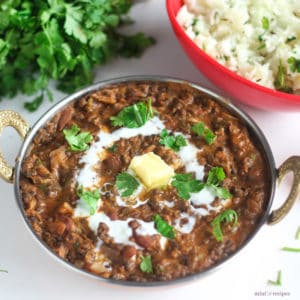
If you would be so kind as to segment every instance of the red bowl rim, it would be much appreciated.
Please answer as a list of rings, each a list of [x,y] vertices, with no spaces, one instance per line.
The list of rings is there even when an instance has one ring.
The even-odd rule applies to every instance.
[[[168,14],[171,22],[174,28],[178,32],[188,45],[192,47],[196,52],[199,52],[199,56],[201,56],[214,66],[216,68],[230,77],[236,80],[241,82],[241,83],[257,90],[263,93],[266,93],[273,96],[300,103],[300,96],[298,95],[281,92],[274,89],[269,88],[265,87],[245,78],[219,63],[218,61],[207,54],[199,47],[192,40],[185,32],[182,28],[177,21],[174,9],[174,0],[166,0],[166,5]],[[182,1],[181,2],[182,7]]]

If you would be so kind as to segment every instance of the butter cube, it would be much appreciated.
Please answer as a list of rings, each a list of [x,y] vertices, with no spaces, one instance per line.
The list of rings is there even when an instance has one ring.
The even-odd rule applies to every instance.
[[[169,182],[172,176],[174,176],[174,170],[168,165],[157,155],[152,152],[150,152],[143,155],[134,157],[131,161],[129,167],[146,187],[150,189],[166,186]]]

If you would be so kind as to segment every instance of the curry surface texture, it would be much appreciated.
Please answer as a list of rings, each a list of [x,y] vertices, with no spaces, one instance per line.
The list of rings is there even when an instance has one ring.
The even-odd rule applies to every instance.
[[[52,118],[35,136],[22,165],[20,189],[25,212],[35,232],[58,256],[79,268],[106,278],[133,281],[161,281],[170,280],[201,272],[224,260],[242,246],[254,230],[264,214],[268,202],[269,192],[267,168],[263,155],[244,123],[208,96],[186,84],[157,82],[134,82],[113,84],[86,95],[70,104]],[[222,167],[227,177],[220,184],[232,195],[227,200],[215,196],[212,200],[210,191],[191,194],[195,201],[182,199],[172,184],[159,188],[149,189],[143,188],[130,197],[121,197],[116,186],[116,176],[127,170],[133,158],[149,152],[156,154],[178,174],[189,173],[182,159],[183,154],[165,146],[160,141],[159,125],[153,132],[141,129],[136,136],[121,134],[122,128],[112,126],[110,118],[117,115],[122,109],[137,102],[151,100],[155,118],[171,134],[181,134],[186,138],[188,145],[185,151],[192,150],[194,154],[187,153],[185,157],[187,162],[192,154],[197,159],[190,164],[203,169],[203,183],[207,180],[208,173],[214,167]],[[91,171],[94,175],[94,188],[98,189],[100,197],[96,213],[89,213],[78,195],[78,179],[86,164],[89,151],[98,143],[104,142],[102,131],[109,140],[109,135],[118,136],[113,143],[105,145],[97,155],[98,159]],[[93,137],[89,150],[78,152],[71,151],[63,133],[63,129],[70,129],[75,123],[82,132],[90,132]],[[238,223],[220,222],[224,240],[218,241],[213,233],[212,221],[228,208],[234,210],[238,217]],[[153,222],[153,215],[158,215],[174,229],[175,238],[163,237]],[[217,136],[211,145],[192,130],[192,126],[201,122]],[[126,129],[127,133],[134,129]]]

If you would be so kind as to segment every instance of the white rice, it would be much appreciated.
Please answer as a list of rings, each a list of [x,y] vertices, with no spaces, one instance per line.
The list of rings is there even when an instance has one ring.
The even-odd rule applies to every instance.
[[[300,70],[292,71],[288,60],[291,56],[300,61],[300,0],[184,0],[185,4],[178,13],[177,20],[187,34],[199,47],[226,67],[246,78],[269,88],[280,88],[275,82],[283,75],[285,87],[297,94],[300,90]],[[268,29],[263,28],[263,19],[268,22]]]

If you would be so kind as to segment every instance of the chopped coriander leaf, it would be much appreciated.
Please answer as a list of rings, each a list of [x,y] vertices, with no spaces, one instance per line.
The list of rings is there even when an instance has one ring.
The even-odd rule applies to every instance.
[[[190,197],[190,193],[200,192],[205,186],[205,183],[199,181],[195,179],[194,179],[192,174],[177,174],[173,177],[173,181],[171,183],[176,189],[178,193],[179,196],[187,201]]]
[[[268,30],[269,28],[269,19],[267,17],[263,17],[262,20],[262,26],[264,30]]]
[[[213,234],[217,241],[223,241],[223,233],[221,227],[221,223],[224,222],[229,223],[233,223],[233,226],[237,225],[238,217],[237,212],[232,209],[227,209],[214,218],[215,219],[211,222],[212,230]]]
[[[262,50],[266,48],[266,46],[265,42],[260,43],[262,44],[256,49],[258,50]]]
[[[165,237],[172,239],[174,239],[176,235],[176,233],[174,230],[174,228],[165,221],[164,221],[160,215],[156,214],[152,218],[155,223],[157,229],[159,233],[160,233]]]
[[[203,136],[206,142],[210,145],[213,143],[216,137],[216,136],[209,128],[205,127],[204,123],[203,122],[199,122],[199,123],[193,125],[192,127],[192,131],[196,133],[197,135],[202,137]]]
[[[80,132],[80,128],[76,125],[71,125],[73,126],[69,129],[64,129],[63,131],[65,138],[69,145],[71,150],[76,152],[83,151],[87,150],[89,147],[88,143],[90,143],[93,139],[92,135],[88,132],[84,132],[78,133]]]
[[[149,255],[145,256],[141,256],[141,260],[140,267],[141,271],[145,273],[153,273],[153,269],[151,256]]]
[[[123,126],[129,128],[138,128],[144,125],[147,121],[153,117],[153,113],[151,101],[151,98],[148,98],[147,103],[143,102],[139,102],[132,105],[124,108],[119,112],[117,116],[114,116],[109,119],[112,121],[112,126]]]
[[[290,57],[289,59],[288,57],[288,62],[290,66],[290,70],[293,72],[295,72],[300,73],[300,59],[296,59],[295,57]]]
[[[197,24],[199,20],[197,18],[193,18],[191,26],[193,26],[193,27]]]
[[[224,180],[226,176],[224,171],[223,168],[219,167],[214,167],[209,171],[207,181],[206,183],[210,185],[218,185]]]
[[[7,273],[8,273],[8,271],[3,269],[0,269],[0,272]]]
[[[206,185],[212,189],[213,191],[219,198],[226,199],[230,198],[232,196],[230,192],[226,189],[222,187],[220,187],[220,183],[224,180],[226,176],[224,172],[223,168],[219,167],[214,167],[209,171],[207,180]]]
[[[214,194],[218,197],[222,199],[228,199],[232,197],[232,194],[226,189],[225,188],[212,185],[208,186],[210,187]]]
[[[108,151],[112,153],[115,153],[117,150],[117,146],[118,145],[114,144],[106,149],[108,150]]]
[[[165,129],[164,128],[160,135],[160,139],[159,142],[167,147],[172,149],[177,152],[181,149],[180,148],[187,145],[187,143],[183,135],[179,135],[173,136],[175,135],[169,135],[168,131]]]
[[[39,108],[43,101],[44,97],[44,96],[42,93],[41,95],[36,97],[33,101],[29,102],[25,102],[24,104],[24,108],[31,112],[33,112],[37,110]]]
[[[281,286],[282,284],[282,272],[280,269],[277,274],[277,278],[276,281],[268,280],[268,283],[272,285]]]
[[[171,183],[177,190],[179,196],[187,201],[190,197],[190,193],[200,192],[204,187],[206,187],[213,191],[216,196],[223,199],[227,199],[232,196],[230,192],[226,189],[220,186],[220,184],[225,178],[225,174],[223,168],[219,167],[214,167],[208,172],[208,177],[206,183],[200,181],[193,178],[192,174],[177,174],[173,177],[173,181]]]
[[[284,247],[280,250],[291,252],[300,252],[300,248],[285,247]]]
[[[287,86],[286,77],[286,70],[284,66],[283,67],[281,60],[278,67],[278,70],[277,75],[276,75],[274,84],[276,89],[280,91],[287,92],[287,93],[292,92],[291,88]]]
[[[116,186],[119,192],[122,197],[126,197],[130,196],[136,191],[140,184],[139,183],[135,177],[126,172],[125,172],[118,174],[116,177]]]
[[[77,191],[77,195],[86,203],[87,203],[90,209],[90,215],[94,215],[96,211],[98,203],[98,201],[100,198],[100,194],[99,190],[89,191],[91,190],[83,190],[85,189],[81,186],[80,186]]]
[[[134,1],[130,0],[120,0],[74,1],[62,0],[36,1],[25,0],[21,1],[0,1],[1,10],[0,15],[0,98],[13,96],[20,92],[30,95],[42,91],[51,101],[51,95],[46,89],[51,79],[55,80],[59,89],[70,93],[93,82],[94,67],[105,64],[111,58],[120,56],[127,57],[139,57],[145,49],[154,43],[154,39],[139,32],[131,35],[122,34],[119,30],[125,19]],[[37,100],[34,105],[25,104],[25,108],[33,111],[38,108]]]
[[[286,43],[292,42],[293,41],[297,39],[295,36],[291,36],[293,37],[290,37],[286,39]]]

